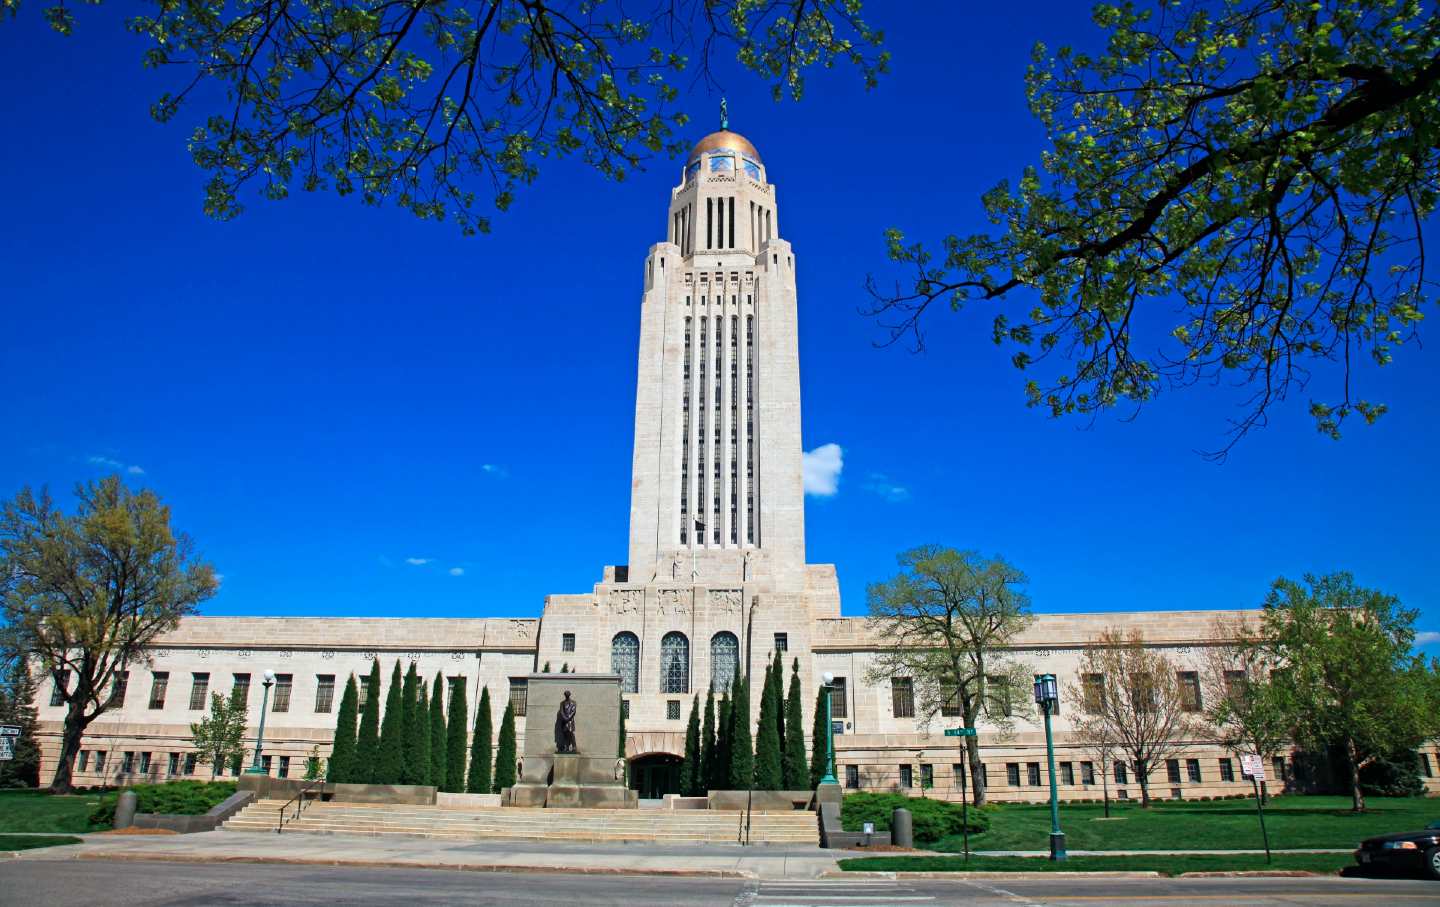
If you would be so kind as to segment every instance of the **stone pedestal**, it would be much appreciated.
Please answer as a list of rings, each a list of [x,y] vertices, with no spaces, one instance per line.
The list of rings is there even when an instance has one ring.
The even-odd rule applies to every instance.
[[[618,675],[529,675],[528,693],[529,709],[520,780],[503,794],[502,805],[517,807],[638,809],[638,793],[627,789],[624,780],[624,761],[617,753],[620,699]],[[555,753],[553,715],[567,689],[577,704],[576,753]]]
[[[504,805],[522,807],[574,808],[638,808],[638,793],[627,789],[623,781],[623,761],[610,757],[598,757],[566,753],[525,757],[521,781],[508,790]]]

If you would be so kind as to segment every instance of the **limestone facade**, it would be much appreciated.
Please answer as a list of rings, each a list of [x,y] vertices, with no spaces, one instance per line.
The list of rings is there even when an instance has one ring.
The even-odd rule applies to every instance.
[[[488,688],[496,731],[507,701],[516,704],[518,739],[527,739],[528,675],[545,669],[621,675],[631,767],[681,756],[691,704],[744,670],[758,679],[777,650],[783,650],[787,677],[797,663],[807,715],[826,671],[838,678],[834,703],[838,776],[844,785],[958,799],[959,742],[941,733],[958,719],[917,717],[892,685],[865,679],[877,646],[863,619],[842,617],[835,567],[805,563],[795,256],[779,233],[776,191],[757,152],[745,138],[723,130],[702,140],[687,160],[667,210],[666,241],[653,245],[645,258],[635,412],[629,564],[607,567],[589,593],[548,595],[538,619],[300,618],[187,618],[130,668],[124,702],[91,725],[75,768],[77,784],[109,784],[211,774],[191,761],[189,724],[202,718],[212,693],[246,682],[252,722],[260,715],[264,671],[280,675],[269,702],[264,749],[271,774],[300,777],[311,754],[326,757],[345,679],[364,676],[378,657],[386,685],[397,660],[430,682],[438,672],[466,689],[472,729],[482,687]],[[1018,642],[1012,655],[1035,669],[1074,683],[1083,646],[1107,627],[1139,628],[1148,642],[1195,669],[1215,618],[1239,612],[1145,612],[1041,615]],[[1037,800],[1049,795],[1042,725],[1021,716],[1008,734],[982,722],[979,734],[992,799]],[[1190,741],[1175,765],[1156,766],[1150,783],[1155,796],[1210,796],[1248,792],[1234,755],[1205,739]],[[1064,705],[1055,723],[1061,794],[1067,798],[1099,797],[1103,773],[1113,795],[1139,796],[1132,770],[1103,766],[1074,739]],[[64,709],[50,701],[51,680],[41,683],[42,778],[53,772]],[[1440,752],[1426,752],[1432,774],[1440,774]],[[550,732],[554,709],[536,718]]]

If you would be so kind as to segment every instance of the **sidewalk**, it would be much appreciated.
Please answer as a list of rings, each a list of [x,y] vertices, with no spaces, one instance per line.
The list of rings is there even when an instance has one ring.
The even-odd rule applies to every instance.
[[[19,852],[13,859],[52,861],[81,859],[176,862],[240,862],[447,869],[452,870],[655,875],[773,880],[811,880],[837,868],[837,860],[854,853],[791,845],[734,845],[564,844],[509,841],[461,842],[391,836],[288,834],[261,832],[214,831],[185,835],[142,836],[84,835],[82,844]]]

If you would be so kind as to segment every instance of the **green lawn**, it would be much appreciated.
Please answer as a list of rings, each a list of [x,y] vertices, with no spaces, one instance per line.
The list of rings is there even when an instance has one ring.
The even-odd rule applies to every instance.
[[[1104,820],[1102,804],[1061,805],[1061,823],[1069,850],[1158,850],[1261,849],[1263,845],[1253,799],[1223,801],[1162,801],[1145,811],[1134,805],[1112,805],[1112,819]],[[1440,798],[1367,798],[1368,812],[1359,815],[1351,814],[1347,797],[1313,796],[1288,796],[1274,799],[1264,812],[1272,849],[1353,848],[1362,838],[1383,833],[1413,830],[1440,819]],[[990,830],[970,837],[971,850],[1048,850],[1049,818],[1048,805],[1000,804],[992,807]],[[954,852],[962,850],[961,836],[950,836],[931,849]]]
[[[99,793],[55,796],[39,791],[25,790],[2,790],[0,794],[0,834],[17,833],[80,833],[108,828],[108,825],[91,825],[89,817],[101,800]]]
[[[83,843],[80,838],[56,835],[24,835],[0,834],[0,852],[34,849],[63,845]]]
[[[1094,871],[1154,871],[1169,875],[1203,871],[1297,870],[1333,874],[1354,862],[1348,854],[1301,854],[1275,855],[1273,863],[1267,864],[1264,855],[1243,854],[1227,856],[1110,856],[1072,857],[1060,863],[1044,858],[996,857],[972,857],[968,862],[959,857],[918,857],[884,856],[844,859],[839,861],[840,869],[847,871],[903,871],[926,872],[964,871],[1009,872]]]

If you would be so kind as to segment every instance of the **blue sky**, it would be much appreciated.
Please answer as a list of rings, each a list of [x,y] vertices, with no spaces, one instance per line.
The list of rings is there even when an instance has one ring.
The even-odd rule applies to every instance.
[[[330,196],[297,195],[279,204],[252,199],[238,221],[217,224],[201,214],[201,180],[183,145],[198,109],[161,128],[145,112],[167,83],[138,64],[142,45],[124,32],[120,5],[77,8],[78,32],[68,39],[50,33],[33,3],[0,29],[7,92],[0,169],[10,176],[0,199],[1,421],[0,494],[47,483],[57,494],[115,467],[160,492],[225,580],[206,614],[533,616],[547,593],[585,591],[625,555],[641,260],[664,235],[666,198],[680,164],[664,159],[617,185],[573,162],[551,163],[488,237],[463,239],[455,229]],[[798,253],[805,448],[835,444],[843,451],[833,493],[807,499],[809,560],[838,564],[846,614],[864,614],[865,583],[891,575],[897,551],[930,541],[1002,555],[1028,573],[1035,609],[1049,612],[1254,606],[1275,576],[1344,569],[1422,609],[1420,628],[1440,636],[1440,570],[1435,561],[1437,351],[1407,347],[1392,368],[1362,372],[1365,395],[1392,405],[1381,424],[1324,440],[1295,400],[1220,466],[1195,454],[1218,445],[1238,397],[1226,388],[1165,393],[1135,421],[1059,422],[1024,407],[1020,379],[989,339],[989,312],[932,318],[927,353],[875,348],[877,326],[860,315],[867,272],[888,275],[881,231],[895,225],[918,239],[983,228],[979,193],[1039,157],[1043,136],[1025,111],[1022,80],[1031,44],[1092,41],[1085,3],[1057,2],[1019,18],[986,4],[871,4],[894,53],[893,73],[868,94],[850,72],[812,73],[804,102],[773,104],[764,86],[722,67],[733,127],[756,143],[778,188],[782,232]],[[688,94],[696,138],[713,127],[719,95]]]

